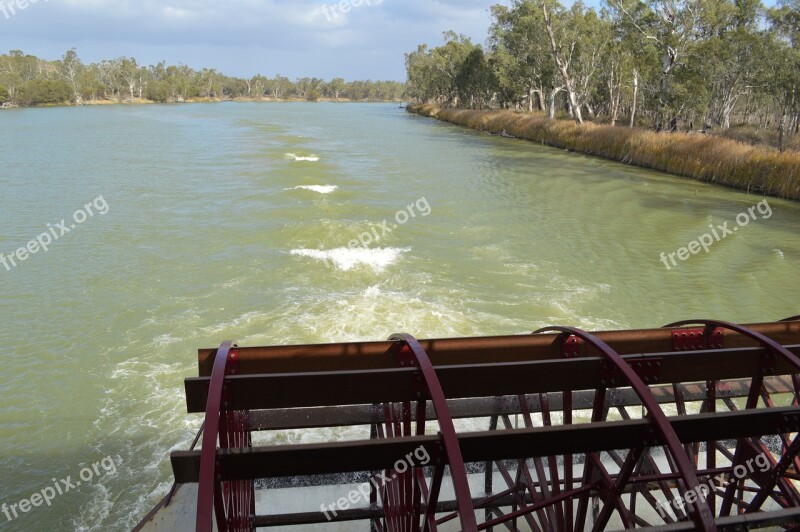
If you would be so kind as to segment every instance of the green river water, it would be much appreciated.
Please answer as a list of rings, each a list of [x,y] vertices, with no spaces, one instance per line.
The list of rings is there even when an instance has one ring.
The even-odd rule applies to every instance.
[[[84,483],[10,520],[0,512],[0,530],[128,530],[165,494],[171,483],[168,451],[187,447],[202,420],[186,415],[182,378],[196,374],[196,350],[229,339],[252,345],[384,339],[399,330],[423,337],[526,333],[552,323],[599,329],[659,326],[683,318],[710,317],[740,322],[769,321],[800,313],[800,204],[747,194],[516,140],[494,137],[409,114],[391,104],[261,104],[227,103],[162,106],[120,106],[0,111],[0,250],[10,268],[0,265],[0,470],[0,503],[10,505],[69,476],[75,483],[85,467],[109,457]],[[667,270],[660,259],[726,222],[734,232]],[[42,233],[60,236],[47,246],[12,266],[7,257]],[[349,243],[367,231],[381,238],[365,247]],[[284,435],[291,442],[314,441],[318,434],[298,432]],[[749,223],[736,223],[741,212]]]

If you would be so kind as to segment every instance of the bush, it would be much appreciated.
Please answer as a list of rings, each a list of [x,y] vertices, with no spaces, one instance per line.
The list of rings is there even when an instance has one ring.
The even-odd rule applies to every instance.
[[[310,90],[309,90],[306,97],[307,101],[310,101],[315,102],[320,100],[321,96],[320,92],[314,89]]]
[[[169,98],[170,92],[169,83],[162,81],[152,81],[148,83],[144,92],[144,97],[149,100],[161,103],[167,102]]]
[[[9,94],[6,88],[2,86],[0,86],[0,104],[4,103],[8,101],[9,101]]]
[[[73,95],[72,89],[66,81],[36,79],[27,82],[20,87],[18,99],[19,103],[24,106],[66,103],[70,101]]]

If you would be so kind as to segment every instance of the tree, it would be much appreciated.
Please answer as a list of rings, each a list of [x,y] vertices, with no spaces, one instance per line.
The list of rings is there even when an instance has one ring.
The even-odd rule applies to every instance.
[[[534,96],[538,96],[538,108],[545,111],[545,99],[550,117],[554,117],[556,96],[564,89],[558,80],[547,41],[540,37],[544,27],[541,13],[532,2],[517,0],[511,8],[501,5],[492,6],[492,12],[494,21],[490,29],[489,41],[492,53],[490,60],[497,78],[498,92],[504,101],[516,103],[527,100],[528,111],[532,112],[534,108]]]
[[[252,97],[263,98],[267,89],[267,78],[260,74],[258,74],[251,79],[249,85],[252,89]]]
[[[405,59],[407,74],[406,94],[413,99],[424,102],[436,101],[440,98],[443,90],[439,85],[438,73],[434,70],[433,59],[426,45],[420,45],[416,51],[405,55]]]
[[[444,33],[445,45],[432,49],[428,49],[427,45],[420,46],[416,53],[406,54],[406,63],[409,74],[407,83],[409,87],[409,94],[413,97],[419,97],[425,101],[436,100],[448,106],[458,106],[458,91],[457,78],[466,59],[475,47],[468,37],[449,31]]]
[[[330,97],[334,98],[338,100],[341,94],[345,87],[345,80],[342,78],[334,78],[327,84],[326,89],[326,94]]]
[[[769,17],[773,31],[771,45],[772,49],[768,54],[769,60],[767,64],[770,74],[768,78],[773,88],[773,96],[777,104],[779,117],[778,126],[779,134],[778,149],[783,150],[785,136],[797,134],[800,130],[800,99],[798,94],[800,90],[800,0],[782,0],[777,8],[770,10]]]
[[[292,85],[289,79],[279,74],[277,74],[274,80],[268,80],[267,85],[267,89],[272,95],[276,99],[280,99],[284,97],[286,93],[290,90]]]
[[[465,59],[456,77],[456,84],[459,97],[462,101],[470,101],[469,106],[473,108],[483,108],[490,100],[497,84],[494,74],[488,64],[480,46],[476,46]]]
[[[132,99],[136,97],[136,91],[137,83],[139,80],[139,68],[135,59],[133,58],[121,58],[117,60],[118,66],[117,70],[120,80],[126,85],[127,85],[129,98]]]
[[[583,6],[579,1],[574,4],[572,9],[569,13],[565,13],[561,5],[551,0],[536,0],[543,14],[544,28],[549,40],[552,57],[561,76],[568,100],[570,112],[578,125],[584,124],[581,108],[584,103],[579,95],[579,90],[587,91],[596,63],[599,59],[598,52],[592,48],[590,39],[585,36],[586,27],[583,23]],[[581,63],[575,53],[584,50],[585,65]]]
[[[660,68],[657,94],[658,102],[655,127],[657,131],[667,128],[674,130],[677,126],[677,110],[682,104],[674,89],[673,82],[675,70],[682,65],[691,47],[695,44],[698,32],[700,17],[700,0],[649,0],[648,4],[639,3],[638,0],[607,0],[613,9],[620,11],[632,26],[638,30],[645,39],[656,44],[661,52]]]
[[[200,96],[218,99],[245,97],[260,98],[267,94],[280,98],[300,94],[313,100],[329,94],[337,98],[344,96],[362,100],[400,99],[405,89],[404,83],[389,81],[373,81],[347,82],[339,77],[328,82],[320,78],[303,78],[295,85],[285,77],[278,75],[273,81],[259,74],[250,78],[229,77],[213,69],[204,69],[198,72],[185,65],[167,65],[164,61],[148,66],[139,65],[135,58],[121,58],[84,65],[74,49],[67,51],[58,61],[48,61],[16,50],[0,56],[0,83],[2,102],[30,105],[72,102],[78,104],[86,100],[136,98],[160,102],[183,102]],[[70,88],[70,97],[64,98],[62,92],[64,85]]]
[[[72,88],[73,94],[73,99],[74,103],[81,104],[83,91],[80,83],[83,79],[82,75],[86,69],[78,57],[74,48],[65,53],[59,65],[59,71],[63,79],[67,81]]]
[[[15,102],[19,88],[26,82],[35,79],[39,74],[39,63],[38,58],[30,55],[25,55],[21,50],[12,50],[7,56],[0,56],[0,85],[4,86],[8,93],[9,101]]]

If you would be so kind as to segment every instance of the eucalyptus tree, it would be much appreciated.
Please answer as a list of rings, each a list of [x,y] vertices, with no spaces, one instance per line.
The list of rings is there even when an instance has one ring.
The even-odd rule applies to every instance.
[[[445,45],[431,49],[426,45],[422,45],[414,52],[406,54],[406,65],[408,74],[407,89],[409,96],[425,101],[436,101],[447,106],[457,106],[459,101],[458,77],[466,60],[474,51],[476,47],[468,37],[449,31],[444,33]]]
[[[0,57],[0,87],[6,95],[3,101],[13,101],[20,87],[25,81],[17,63],[16,57],[10,55]]]
[[[779,147],[782,151],[784,147],[784,138],[786,134],[793,135],[800,132],[800,88],[800,0],[781,0],[779,6],[769,11],[769,18],[774,31],[775,45],[776,51],[770,54],[771,60],[769,64],[772,75],[770,79],[773,87],[773,92],[779,111]]]
[[[532,1],[516,0],[512,6],[496,5],[491,8],[493,19],[489,35],[489,44],[491,52],[490,62],[493,66],[498,85],[498,91],[506,101],[527,101],[528,111],[534,111],[534,96],[538,96],[538,108],[544,112],[546,100],[550,117],[554,117],[556,96],[564,89],[557,75],[547,41],[542,38],[544,24],[541,12]]]
[[[476,45],[467,56],[463,62],[455,80],[459,97],[464,102],[469,102],[469,106],[473,108],[482,108],[490,103],[496,90],[497,80],[494,73],[489,65],[481,47]]]
[[[248,94],[253,97],[261,98],[265,95],[267,83],[267,78],[261,74],[257,74],[251,78],[248,82]]]
[[[325,87],[325,91],[326,95],[335,99],[339,99],[344,89],[345,89],[346,83],[344,79],[339,77],[340,78],[335,78],[328,82]]]
[[[118,59],[118,74],[121,81],[127,86],[129,98],[134,99],[137,93],[137,83],[141,82],[139,68],[139,67],[135,58],[123,58]]]
[[[405,61],[407,73],[406,94],[409,98],[420,101],[424,103],[437,101],[443,91],[439,86],[439,77],[433,66],[433,59],[427,45],[423,44],[418,46],[417,51],[405,54]]]
[[[73,93],[73,101],[81,104],[83,91],[80,84],[82,80],[82,75],[86,68],[78,57],[74,48],[65,53],[58,65],[58,69],[60,74],[71,86]]]
[[[269,90],[275,99],[282,99],[292,87],[292,83],[287,77],[277,74],[273,80],[269,80],[267,84]]]
[[[580,38],[580,33],[569,22],[569,18],[563,7],[555,0],[530,0],[537,4],[543,15],[544,28],[549,41],[552,58],[561,76],[568,100],[570,111],[577,124],[581,125],[584,121],[582,116],[581,107],[577,93],[578,88],[573,69],[573,56]],[[583,5],[578,1],[575,5],[582,11]]]
[[[766,46],[765,35],[761,32],[763,8],[759,0],[705,0],[700,6],[700,17],[698,42],[692,53],[690,62],[700,66],[707,96],[705,123],[728,129],[731,124],[731,117],[741,98],[756,90],[765,77],[761,67],[766,59]]]
[[[700,22],[700,13],[701,3],[707,0],[649,0],[645,3],[638,0],[607,0],[609,6],[616,11],[646,40],[657,46],[660,52],[659,78],[656,92],[658,104],[655,120],[655,130],[675,129],[677,125],[677,114],[685,102],[680,97],[689,93],[674,85],[676,71],[684,65],[692,48],[696,44]],[[684,80],[678,79],[678,86]]]

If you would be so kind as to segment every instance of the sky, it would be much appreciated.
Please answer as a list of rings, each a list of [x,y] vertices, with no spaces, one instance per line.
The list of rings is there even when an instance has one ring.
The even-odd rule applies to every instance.
[[[405,80],[404,54],[416,49],[419,44],[441,45],[443,30],[453,30],[471,37],[475,43],[484,43],[490,23],[489,7],[500,0],[346,0],[339,2],[316,0],[0,0],[0,52],[18,50],[50,60],[61,58],[66,51],[74,47],[85,64],[120,57],[134,57],[143,65],[155,64],[164,59],[169,65],[182,63],[196,69],[214,68],[228,75],[244,77],[260,74],[271,76],[278,74],[294,79],[300,77]]]
[[[304,77],[386,80],[405,81],[404,54],[415,50],[419,44],[441,45],[443,31],[452,30],[470,37],[477,43],[484,43],[491,20],[489,7],[498,3],[509,4],[509,0],[297,0],[0,0],[0,53],[18,50],[50,60],[60,59],[67,50],[74,48],[85,63],[121,57],[134,57],[143,65],[156,64],[163,60],[170,64],[185,64],[195,69],[214,68],[225,74],[240,77],[283,75],[292,79]],[[584,0],[585,4],[597,8],[601,0]]]

